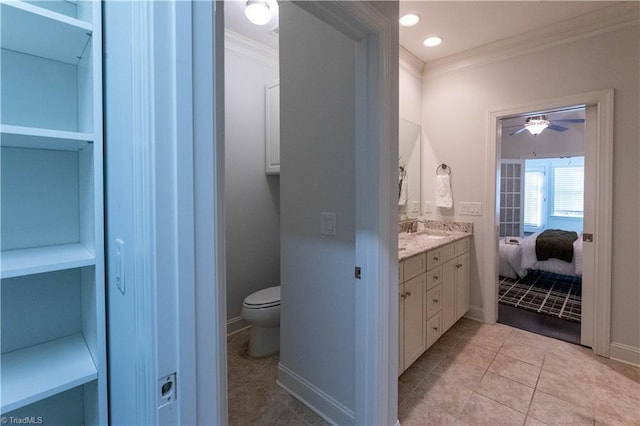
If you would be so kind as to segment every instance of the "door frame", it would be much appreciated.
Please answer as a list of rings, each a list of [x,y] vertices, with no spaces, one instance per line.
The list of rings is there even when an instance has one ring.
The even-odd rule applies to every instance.
[[[361,269],[361,279],[354,279],[356,304],[355,311],[355,395],[354,424],[388,424],[397,422],[397,299],[397,225],[395,205],[393,201],[394,181],[397,182],[398,134],[398,16],[387,16],[369,2],[354,2],[346,1],[324,2],[294,1],[296,5],[353,40],[356,44],[355,60],[356,64],[356,213],[355,262]]]
[[[591,295],[593,301],[599,301],[588,308],[592,316],[592,326],[585,331],[592,333],[586,339],[596,354],[608,357],[610,348],[611,296],[612,209],[613,157],[614,89],[607,89],[532,102],[488,111],[486,162],[487,166],[485,204],[494,208],[494,214],[488,214],[486,220],[486,228],[492,230],[484,244],[488,266],[484,275],[483,299],[487,301],[484,312],[484,321],[490,323],[496,323],[498,311],[498,288],[497,284],[498,262],[498,236],[499,210],[496,193],[499,174],[498,170],[501,144],[501,138],[499,124],[500,119],[533,112],[554,110],[580,105],[596,107],[595,116],[597,122],[592,140],[585,134],[585,174],[590,173],[584,178],[596,183],[592,201],[594,219],[590,230],[585,220],[585,231],[594,233],[592,268],[594,284]]]

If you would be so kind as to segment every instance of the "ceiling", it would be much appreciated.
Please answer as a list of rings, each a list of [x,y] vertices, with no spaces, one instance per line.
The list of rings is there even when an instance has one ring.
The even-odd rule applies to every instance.
[[[421,18],[420,24],[410,28],[400,27],[400,44],[425,63],[439,59],[520,34],[533,31],[613,5],[612,1],[400,1],[400,16],[410,12],[417,13]],[[429,48],[423,46],[422,41],[430,35],[437,35],[445,39],[440,46]]]
[[[400,27],[400,44],[425,63],[439,59],[524,33],[533,31],[613,5],[613,1],[563,1],[548,0],[544,1],[399,1],[400,15],[410,12],[418,13],[421,17],[421,21],[418,25],[408,28]],[[276,0],[267,0],[275,16],[269,23],[263,26],[257,26],[248,22],[244,15],[245,0],[225,0],[225,28],[273,48],[278,49],[277,29],[278,25],[278,9]],[[441,45],[433,48],[425,48],[421,42],[429,35],[439,35],[445,40]]]

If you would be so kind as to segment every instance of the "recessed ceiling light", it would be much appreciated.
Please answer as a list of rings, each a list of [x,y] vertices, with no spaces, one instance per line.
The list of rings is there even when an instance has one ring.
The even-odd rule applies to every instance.
[[[271,20],[271,13],[268,5],[266,1],[254,0],[248,0],[247,5],[245,9],[245,15],[249,21],[256,25],[264,25]]]
[[[410,27],[416,25],[420,20],[420,16],[414,13],[410,13],[403,15],[400,19],[400,25],[404,26],[405,27]]]
[[[441,37],[437,36],[432,36],[427,38],[423,41],[423,45],[427,47],[433,47],[437,46],[441,44],[443,40]]]

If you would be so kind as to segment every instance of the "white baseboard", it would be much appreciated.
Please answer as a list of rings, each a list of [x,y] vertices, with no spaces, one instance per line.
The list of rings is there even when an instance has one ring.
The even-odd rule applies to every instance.
[[[227,320],[227,336],[232,335],[251,326],[243,319],[239,315],[237,317]]]
[[[479,322],[483,322],[484,324],[484,313],[483,308],[475,306],[470,306],[469,310],[467,312],[464,316],[466,318],[474,320]]]
[[[356,422],[354,412],[346,407],[318,388],[283,365],[279,363],[278,368],[278,377],[277,384],[328,422],[334,425],[352,425]]]
[[[640,367],[640,348],[635,347],[619,343],[613,342],[610,345],[610,352],[609,354],[610,358],[625,363],[638,367]]]

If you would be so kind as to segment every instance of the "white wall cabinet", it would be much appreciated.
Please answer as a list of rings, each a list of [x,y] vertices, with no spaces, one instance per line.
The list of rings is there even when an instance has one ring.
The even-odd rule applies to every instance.
[[[265,158],[266,174],[280,174],[280,87],[279,83],[269,85],[265,87]]]
[[[406,259],[399,263],[399,375],[403,372],[446,332],[450,327],[469,310],[469,252],[470,238],[463,239]],[[418,293],[418,298],[412,298]]]
[[[1,203],[0,277],[1,281],[1,414],[10,422],[12,418],[34,417],[42,424],[107,424],[107,404],[104,293],[102,156],[101,3],[96,1],[23,1],[0,3],[1,29],[1,113],[0,119]]]

